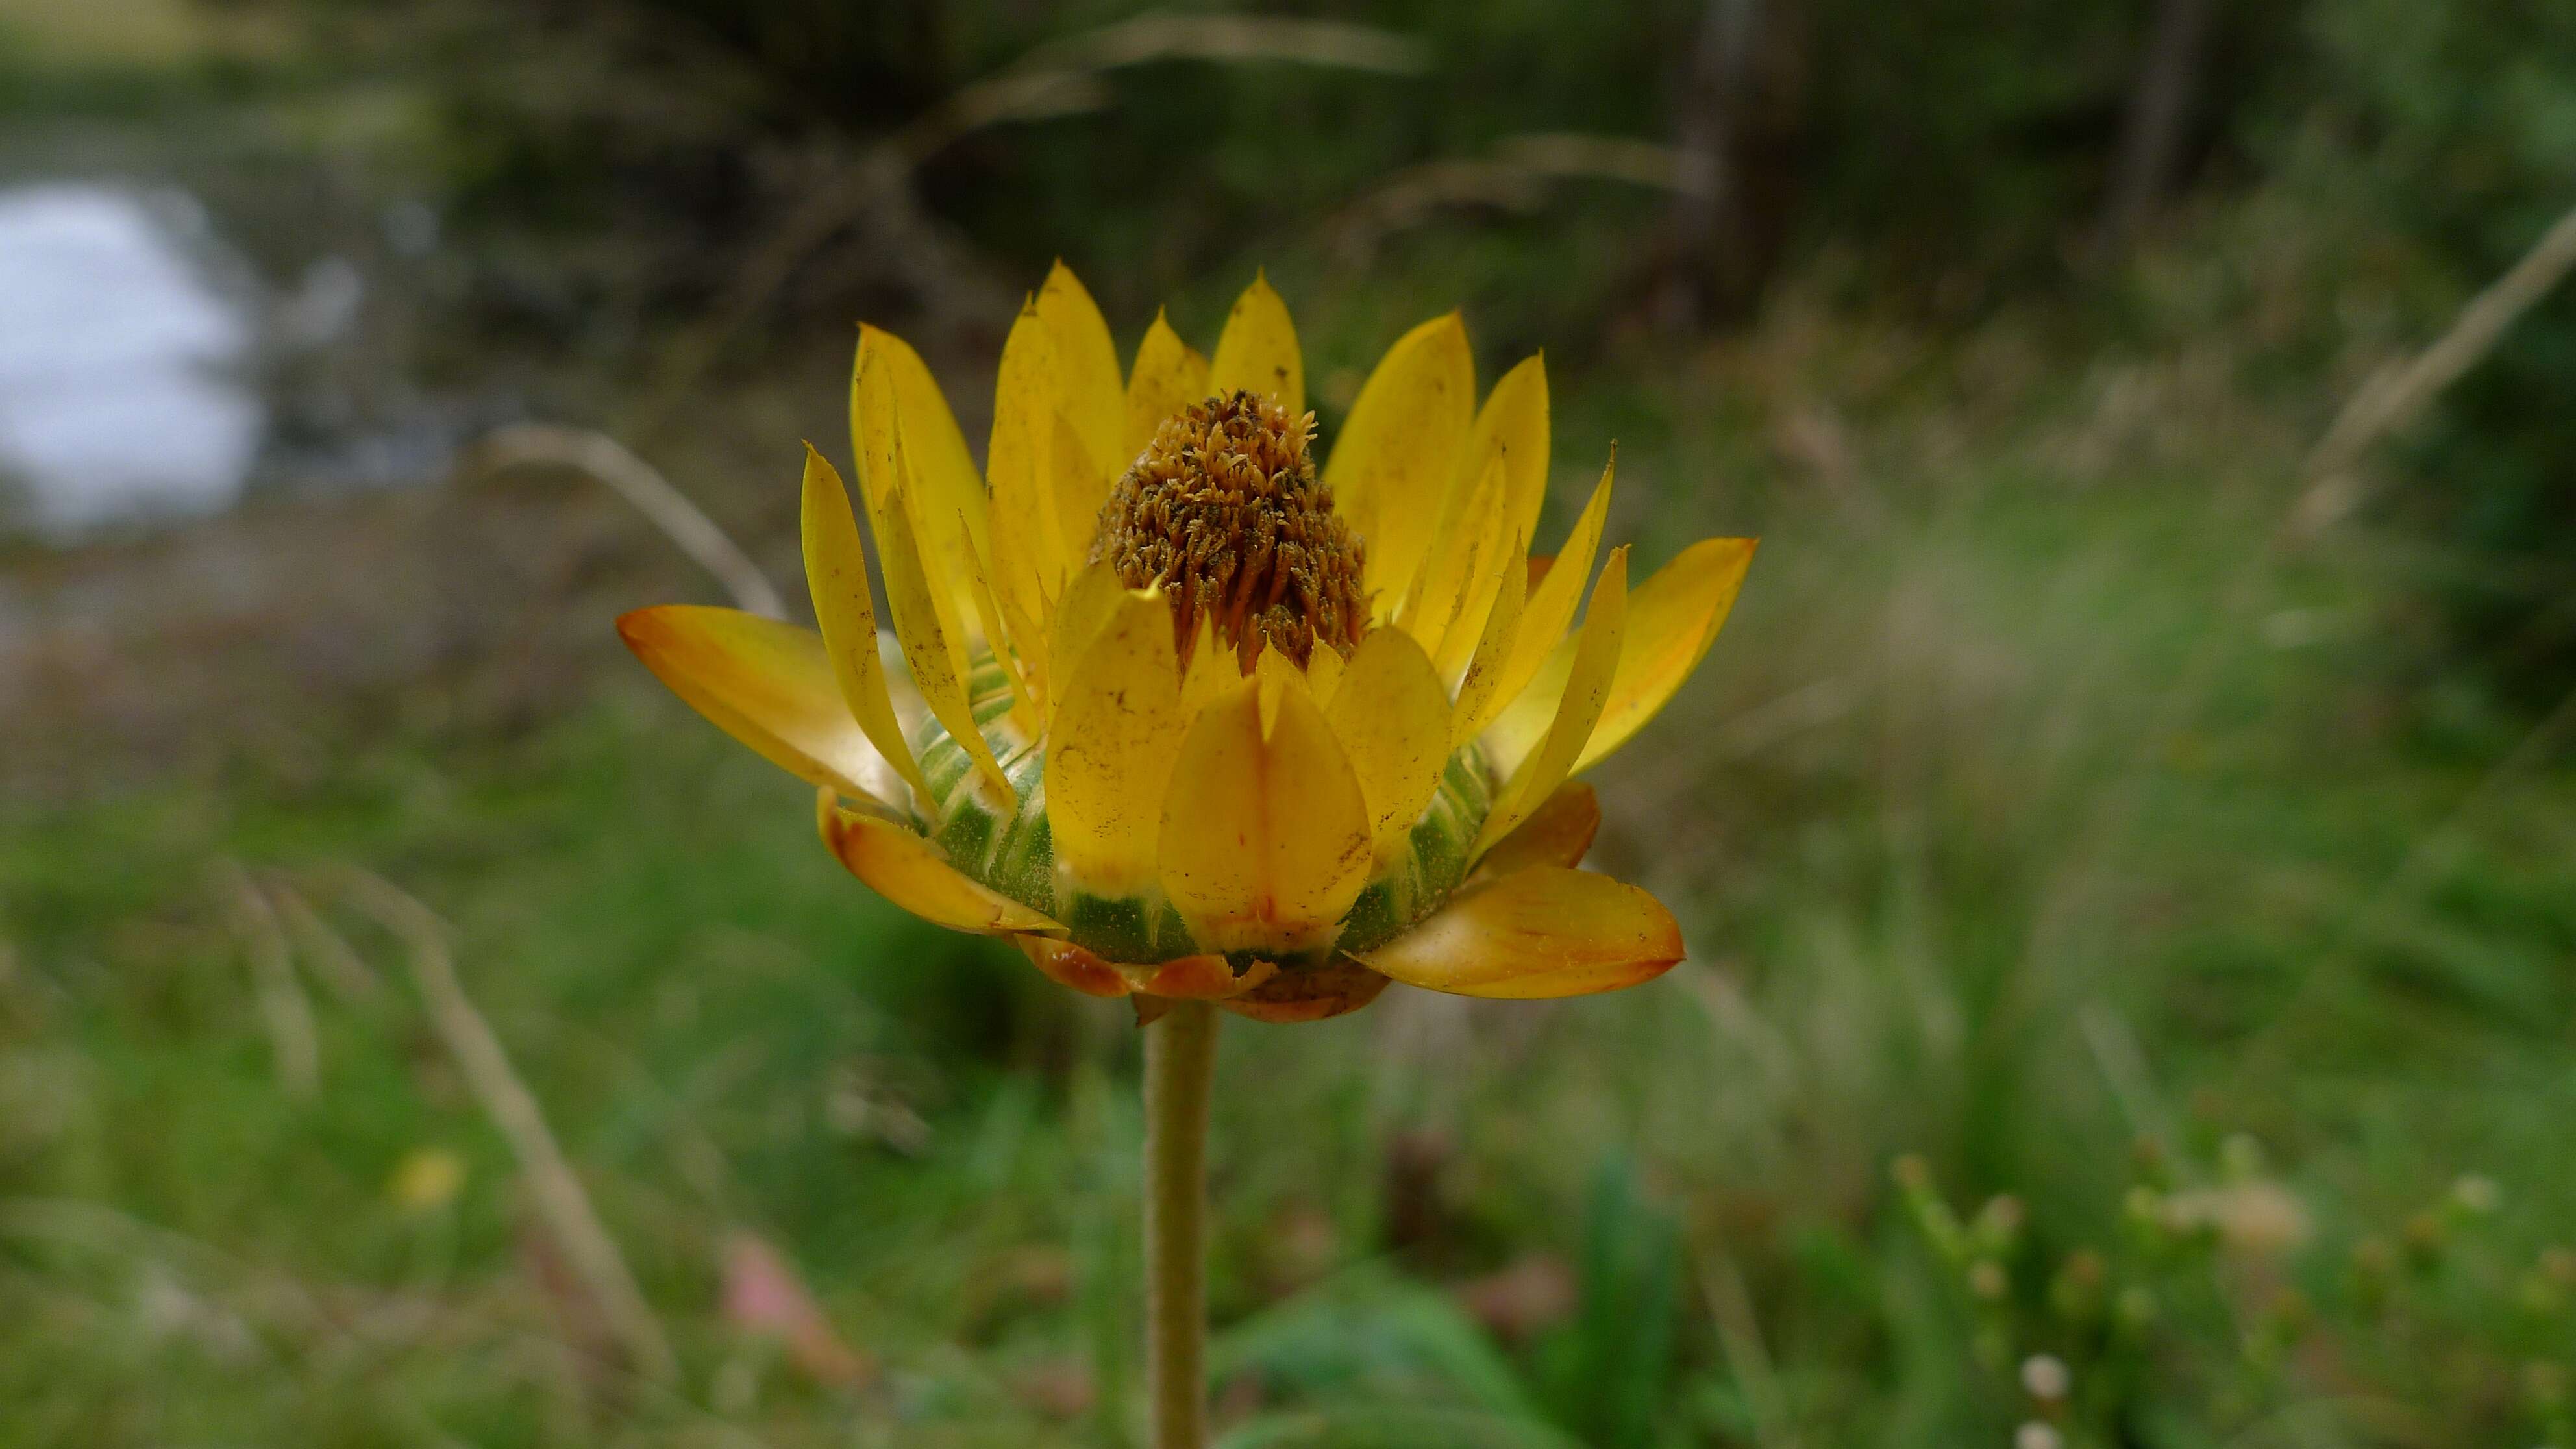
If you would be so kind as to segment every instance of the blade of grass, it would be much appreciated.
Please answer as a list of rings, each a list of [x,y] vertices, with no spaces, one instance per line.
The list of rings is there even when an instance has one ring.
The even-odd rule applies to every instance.
[[[546,1226],[606,1318],[632,1368],[659,1386],[677,1380],[678,1364],[664,1331],[547,1123],[538,1102],[517,1073],[499,1039],[459,983],[443,922],[416,899],[372,873],[347,868],[334,874],[343,896],[407,946],[415,981],[437,1031],[477,1099],[502,1132],[527,1178]]]
[[[255,881],[237,863],[226,861],[218,866],[219,888],[225,893],[251,973],[262,1019],[270,1039],[280,1086],[289,1097],[300,1101],[312,1098],[319,1086],[319,1051],[312,1006],[294,969],[289,943],[275,907]]]

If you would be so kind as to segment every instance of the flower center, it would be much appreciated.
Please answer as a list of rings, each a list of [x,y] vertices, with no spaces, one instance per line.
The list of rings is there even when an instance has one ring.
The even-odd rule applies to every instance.
[[[1293,419],[1277,404],[1240,390],[1190,405],[1162,422],[1150,444],[1117,483],[1102,511],[1091,558],[1110,560],[1122,583],[1133,589],[1161,585],[1171,596],[1178,647],[1185,666],[1203,615],[1212,620],[1217,638],[1235,651],[1240,670],[1251,673],[1265,641],[1303,669],[1319,641],[1347,656],[1367,627],[1362,544],[1333,512],[1331,495],[1317,480],[1309,452],[1313,415]]]

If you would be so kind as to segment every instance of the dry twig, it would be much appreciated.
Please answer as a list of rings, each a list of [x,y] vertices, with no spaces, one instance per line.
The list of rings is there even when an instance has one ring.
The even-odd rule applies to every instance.
[[[1760,1449],[1798,1449],[1792,1414],[1761,1331],[1752,1297],[1733,1258],[1721,1248],[1702,1247],[1701,1287],[1728,1364],[1742,1387]]]
[[[2420,413],[2424,406],[2488,355],[2515,321],[2556,287],[2576,265],[2576,210],[2570,210],[2505,274],[2469,302],[2442,337],[2411,360],[2381,368],[2355,393],[2310,455],[2305,471],[2311,481],[2292,514],[2291,531],[2296,538],[2311,538],[2348,516],[2367,500],[2369,489],[2358,468],[2367,449]]]
[[[1003,71],[965,87],[903,127],[887,143],[913,167],[972,132],[1002,123],[1041,119],[1095,109],[1108,102],[1100,77],[1111,71],[1159,61],[1189,60],[1225,64],[1276,62],[1402,76],[1427,70],[1429,57],[1419,44],[1384,30],[1340,22],[1267,17],[1147,15],[1037,48]]]
[[[285,886],[272,883],[268,891],[297,953],[344,1003],[363,1004],[382,999],[385,988],[381,977],[336,929],[324,920],[300,894]]]
[[[294,969],[290,947],[274,905],[246,870],[228,860],[218,866],[218,875],[247,958],[263,1020],[268,1032],[280,1085],[289,1098],[310,1099],[318,1088],[319,1067],[317,1034],[311,1004]]]
[[[633,1368],[656,1383],[667,1385],[677,1379],[678,1365],[664,1331],[545,1119],[538,1102],[515,1071],[500,1040],[466,994],[456,974],[443,923],[421,903],[379,877],[350,868],[334,874],[346,897],[404,943],[409,952],[415,981],[435,1027],[477,1099],[502,1132],[526,1176],[545,1225],[604,1317]]]
[[[1489,156],[1438,160],[1404,169],[1344,210],[1326,226],[1336,248],[1353,264],[1363,264],[1388,235],[1423,223],[1445,210],[1473,206],[1528,213],[1544,203],[1553,185],[1570,180],[1605,180],[1686,194],[1713,183],[1690,165],[1685,154],[1665,145],[1626,138],[1574,133],[1534,133],[1501,140]]]
[[[891,238],[909,239],[911,249],[930,255],[942,251],[936,227],[918,203],[911,186],[913,171],[966,136],[999,125],[1034,121],[1099,110],[1112,99],[1102,78],[1111,71],[1156,62],[1285,63],[1390,75],[1410,75],[1428,69],[1429,56],[1419,44],[1384,30],[1341,22],[1235,15],[1147,15],[1041,47],[992,76],[969,84],[839,166],[836,173],[810,188],[741,267],[705,322],[675,343],[641,414],[648,427],[689,391],[727,341],[767,306],[797,269],[837,233],[865,216]]]
[[[788,617],[784,600],[773,584],[743,550],[656,469],[614,439],[595,431],[544,422],[505,426],[484,437],[467,459],[464,471],[481,476],[520,466],[551,466],[576,471],[603,483],[629,502],[684,552],[718,577],[742,609],[779,620]]]

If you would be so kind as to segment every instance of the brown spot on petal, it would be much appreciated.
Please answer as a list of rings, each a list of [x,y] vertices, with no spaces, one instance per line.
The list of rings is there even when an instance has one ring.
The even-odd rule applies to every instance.
[[[1388,984],[1388,979],[1344,954],[1319,967],[1282,972],[1239,995],[1219,1002],[1224,1009],[1249,1018],[1276,1024],[1312,1022],[1357,1011],[1373,1002]]]

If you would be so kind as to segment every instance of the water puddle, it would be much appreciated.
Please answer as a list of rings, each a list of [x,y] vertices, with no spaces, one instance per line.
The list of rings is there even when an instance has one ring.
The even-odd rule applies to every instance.
[[[110,524],[189,517],[220,511],[238,499],[260,454],[269,411],[250,373],[262,333],[256,304],[245,285],[224,286],[223,261],[200,208],[181,193],[137,191],[86,183],[49,183],[0,189],[0,516],[47,537],[72,538]]]

